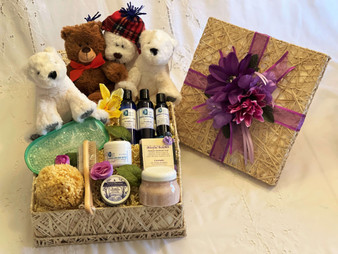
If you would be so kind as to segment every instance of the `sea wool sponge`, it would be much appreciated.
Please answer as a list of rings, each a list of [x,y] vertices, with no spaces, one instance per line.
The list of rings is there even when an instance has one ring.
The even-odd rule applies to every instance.
[[[67,164],[58,164],[54,165],[48,166],[42,169],[36,179],[35,186],[35,194],[37,199],[40,204],[48,207],[53,210],[61,209],[74,208],[78,206],[83,200],[84,186],[84,180],[82,175],[77,168]]]

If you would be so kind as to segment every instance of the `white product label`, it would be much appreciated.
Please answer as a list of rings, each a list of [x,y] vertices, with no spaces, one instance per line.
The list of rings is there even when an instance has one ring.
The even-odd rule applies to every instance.
[[[115,150],[105,151],[105,160],[109,161],[114,167],[122,166],[123,165],[131,165],[132,163],[131,154],[131,150],[127,149],[125,150]]]
[[[134,109],[126,108],[121,111],[121,126],[122,126],[128,129],[136,129],[136,111]]]
[[[138,130],[146,128],[150,129],[154,129],[154,110],[151,108],[141,108],[137,110],[137,118]]]
[[[156,109],[156,125],[158,126],[162,125],[166,125],[169,126],[169,110],[167,108],[163,107],[160,107]]]

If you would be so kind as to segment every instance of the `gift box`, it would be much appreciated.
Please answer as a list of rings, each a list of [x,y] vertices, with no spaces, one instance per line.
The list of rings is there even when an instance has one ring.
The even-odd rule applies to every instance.
[[[276,39],[266,35],[248,30],[210,17],[206,26],[195,53],[181,91],[183,100],[176,108],[178,134],[182,143],[214,159],[248,174],[270,185],[276,185],[287,158],[303,123],[307,112],[329,60],[329,56]]]
[[[33,180],[31,202],[30,210],[32,223],[34,244],[38,247],[73,244],[81,244],[105,242],[125,241],[134,240],[146,240],[160,238],[175,238],[184,237],[186,233],[183,210],[182,193],[181,167],[179,141],[177,132],[174,108],[172,104],[168,103],[170,119],[170,129],[174,137],[177,175],[177,181],[180,187],[180,201],[175,205],[164,207],[151,207],[143,206],[139,201],[138,193],[136,190],[129,198],[125,204],[112,207],[106,205],[99,197],[100,183],[95,181],[92,186],[93,190],[93,201],[96,208],[93,215],[86,212],[83,203],[78,209],[48,210],[38,202],[35,193],[35,176]],[[133,145],[132,150],[133,164],[140,166],[140,160],[139,145]],[[101,150],[98,157],[104,160],[103,150]]]

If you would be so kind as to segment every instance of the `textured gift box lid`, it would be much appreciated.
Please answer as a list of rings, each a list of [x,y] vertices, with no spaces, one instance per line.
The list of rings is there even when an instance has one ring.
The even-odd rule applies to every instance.
[[[330,57],[324,54],[275,39],[271,37],[259,65],[261,73],[274,64],[288,50],[288,65],[296,67],[277,84],[279,91],[274,103],[300,113],[306,114],[323,75]],[[255,158],[254,162],[245,164],[243,155],[237,151],[226,155],[224,163],[248,174],[270,185],[275,185],[277,182],[298,132],[289,129],[277,124],[266,122],[262,123],[254,120],[250,128],[251,135],[254,145],[254,152]],[[205,75],[209,75],[209,65],[218,63],[220,50],[226,55],[235,47],[239,61],[248,53],[254,32],[210,17],[204,31],[194,55],[190,68]],[[209,154],[219,130],[213,128],[211,120],[200,123],[195,122],[200,118],[199,112],[192,109],[191,107],[204,103],[207,98],[202,90],[184,84],[181,91],[183,98],[181,103],[175,108],[177,120],[177,126],[181,142],[206,155]]]

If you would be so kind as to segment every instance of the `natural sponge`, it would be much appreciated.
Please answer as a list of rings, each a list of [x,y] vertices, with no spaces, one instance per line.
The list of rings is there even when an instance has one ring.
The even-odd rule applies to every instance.
[[[74,208],[78,206],[82,202],[83,198],[84,188],[84,180],[82,175],[77,168],[67,164],[58,164],[45,167],[39,173],[35,181],[35,193],[37,201],[42,205],[46,206],[53,210],[61,209]]]

